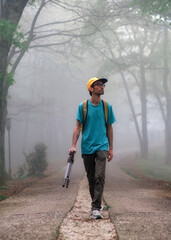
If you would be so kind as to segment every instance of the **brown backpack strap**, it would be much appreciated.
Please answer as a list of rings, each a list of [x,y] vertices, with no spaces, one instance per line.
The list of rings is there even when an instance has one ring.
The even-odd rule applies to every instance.
[[[103,104],[104,111],[105,117],[105,123],[107,127],[108,115],[108,105],[106,101],[102,100]]]
[[[84,102],[83,100],[83,126],[85,123],[87,115],[88,101],[89,100],[85,100]]]
[[[83,122],[81,127],[82,129],[82,133],[83,131],[86,120],[88,107],[88,100],[84,100],[83,103]]]

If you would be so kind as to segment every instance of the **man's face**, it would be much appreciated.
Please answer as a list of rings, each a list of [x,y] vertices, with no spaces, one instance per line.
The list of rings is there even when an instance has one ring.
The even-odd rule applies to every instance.
[[[99,96],[104,94],[104,90],[105,84],[101,81],[100,80],[95,82],[94,82],[91,88],[92,90],[92,94],[99,95]]]

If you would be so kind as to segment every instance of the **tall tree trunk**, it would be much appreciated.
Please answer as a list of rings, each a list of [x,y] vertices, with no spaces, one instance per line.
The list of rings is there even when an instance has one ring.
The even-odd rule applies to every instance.
[[[139,126],[136,115],[132,101],[129,90],[125,77],[122,71],[120,71],[120,74],[122,78],[126,93],[128,100],[131,110],[135,126],[136,132],[138,137],[140,149],[141,153],[142,153],[143,148],[142,141],[141,133],[139,127]]]
[[[7,64],[7,60],[8,54],[10,50],[10,46],[9,42],[4,40],[2,36],[0,34],[0,183],[2,182],[3,184],[3,180],[5,177],[5,149],[4,145],[5,139],[5,126],[7,111],[7,95],[8,89],[6,79]],[[12,40],[10,41],[9,39],[10,43]]]
[[[147,122],[147,110],[146,93],[146,86],[145,73],[145,69],[142,54],[141,49],[140,52],[140,75],[141,73],[140,80],[141,84],[140,91],[141,107],[142,121],[142,150],[141,154],[142,158],[148,159],[148,139]]]
[[[171,164],[171,92],[169,88],[169,75],[168,58],[168,32],[167,28],[164,28],[164,36],[163,53],[163,84],[166,100],[166,112],[165,129],[165,134],[166,156],[166,162],[167,164]]]
[[[4,87],[3,92],[1,88],[0,91],[0,181],[4,178],[5,174],[5,152],[4,148],[5,136],[5,130],[6,114],[7,110],[6,105],[7,107],[6,101],[7,89],[5,89]]]
[[[4,149],[5,135],[5,127],[7,111],[7,96],[8,92],[7,77],[6,72],[7,74],[7,67],[8,63],[7,60],[10,49],[12,42],[13,37],[15,32],[15,28],[14,27],[11,33],[8,37],[8,39],[5,38],[5,36],[0,35],[0,183],[4,180],[5,168],[5,153]],[[11,24],[15,24],[17,26],[23,11],[28,1],[29,0],[3,0],[5,1],[1,1],[0,10],[0,20],[6,20],[10,21]]]

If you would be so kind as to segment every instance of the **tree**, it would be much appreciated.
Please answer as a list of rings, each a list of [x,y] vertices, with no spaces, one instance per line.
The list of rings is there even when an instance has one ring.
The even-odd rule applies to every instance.
[[[103,60],[100,72],[104,74],[120,73],[130,106],[132,113],[139,141],[141,152],[141,156],[144,158],[148,158],[148,139],[147,116],[147,87],[146,72],[149,66],[148,58],[150,58],[156,46],[158,40],[157,33],[154,39],[150,36],[155,36],[149,23],[148,29],[146,26],[146,21],[138,16],[140,15],[135,11],[131,11],[128,6],[123,3],[115,6],[107,4],[106,1],[97,1],[102,4],[103,13],[96,13],[97,19],[91,18],[89,20],[92,24],[92,28],[96,28],[97,30],[96,38],[93,38],[93,42],[91,42],[91,38],[87,39],[87,45],[96,50]],[[141,106],[141,110],[139,114],[136,113],[131,97],[131,90],[128,86],[128,76],[135,80],[134,89],[137,88],[139,92],[139,98]],[[101,25],[97,18],[102,15],[103,17],[103,21]],[[137,120],[141,115],[141,122]],[[149,34],[151,30],[153,34]],[[117,22],[115,21],[117,17]],[[136,23],[134,19],[136,19]]]
[[[59,52],[67,54],[71,53],[74,57],[74,53],[72,52],[73,46],[73,40],[84,37],[85,36],[81,33],[82,29],[82,23],[84,19],[81,14],[82,7],[79,6],[76,0],[69,3],[65,1],[41,0],[38,7],[29,30],[25,34],[21,33],[17,27],[19,21],[23,11],[27,3],[34,3],[36,0],[26,1],[13,1],[12,5],[10,0],[4,1],[1,0],[1,24],[1,28],[4,32],[0,39],[1,51],[1,60],[5,61],[1,64],[0,85],[0,92],[1,96],[0,103],[0,122],[0,156],[1,174],[3,177],[5,170],[4,143],[5,123],[7,112],[7,95],[9,86],[13,84],[14,80],[14,74],[18,65],[28,48],[50,48],[58,53],[58,50],[51,48],[56,46],[59,49],[62,45],[65,52],[60,49]],[[54,22],[50,23],[46,23],[42,25],[36,25],[36,23],[40,13],[46,4],[50,4],[55,6],[66,10],[71,13],[72,13],[70,19],[65,20],[61,22],[59,21]],[[68,24],[64,29],[58,28],[59,24]],[[48,26],[58,26],[53,31],[49,31]],[[67,44],[70,45],[71,52],[69,52],[66,46]],[[13,12],[19,13],[17,18]],[[11,12],[11,16],[5,12]],[[85,35],[90,35],[93,33],[89,33]],[[72,23],[77,22],[77,25]],[[59,39],[55,38],[57,35]],[[46,42],[45,39],[49,39]],[[68,28],[69,23],[70,25]]]
[[[7,112],[7,98],[9,86],[13,84],[14,80],[14,74],[16,69],[24,54],[27,50],[31,42],[35,37],[33,33],[36,21],[42,9],[46,3],[51,2],[43,0],[40,2],[40,6],[34,18],[29,32],[26,37],[17,29],[18,24],[24,10],[27,4],[28,3],[32,4],[36,0],[27,1],[29,0],[12,0],[14,1],[8,0],[4,1],[0,0],[0,33],[1,31],[0,40],[0,175],[3,180],[5,173],[5,166],[4,145],[4,141],[5,127]],[[11,63],[12,59],[17,52],[18,54],[12,66]]]
[[[165,27],[164,32],[163,51],[163,86],[166,99],[166,118],[165,122],[166,138],[166,163],[171,164],[171,150],[170,146],[171,142],[171,86],[169,78],[169,65],[168,56],[169,42],[168,35],[168,31]]]
[[[164,93],[166,101],[166,112],[164,115],[164,111],[159,97],[155,91],[155,96],[157,97],[165,125],[165,135],[166,157],[166,162],[167,164],[171,164],[171,150],[170,146],[171,140],[171,87],[169,83],[169,68],[168,57],[169,47],[168,32],[167,25],[171,26],[171,1],[169,0],[162,0],[164,1],[156,0],[150,0],[152,1],[144,0],[146,1],[139,0],[135,0],[131,2],[133,6],[138,6],[141,10],[144,15],[156,16],[157,14],[158,18],[158,20],[166,25],[163,28],[164,33],[163,48],[163,55],[162,53],[163,61],[162,67],[163,69],[163,85]]]
[[[1,0],[0,3],[0,58],[0,180],[4,179],[5,171],[5,167],[4,144],[4,140],[5,128],[7,109],[7,96],[9,85],[12,76],[7,73],[8,61],[8,56],[12,43],[17,44],[17,41],[19,37],[20,39],[20,34],[16,32],[16,31],[18,23],[25,7],[28,2],[28,0],[15,0],[11,1],[9,0],[3,1]]]

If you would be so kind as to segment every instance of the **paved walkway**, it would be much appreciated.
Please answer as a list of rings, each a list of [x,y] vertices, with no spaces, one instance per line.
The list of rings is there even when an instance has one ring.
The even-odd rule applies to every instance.
[[[93,239],[100,240],[118,240],[114,225],[110,219],[108,211],[102,211],[103,219],[99,219],[95,220],[91,218],[90,214],[91,204],[91,200],[89,195],[87,179],[88,178],[84,177],[80,184],[76,201],[73,208],[68,214],[64,220],[60,228],[60,234],[58,239],[61,240],[69,239],[70,240],[95,240]]]
[[[137,180],[126,174],[120,169],[117,162],[113,161],[107,167],[107,173],[105,189],[104,193],[104,197],[108,204],[111,206],[110,211],[110,216],[115,225],[118,235],[120,240],[171,240],[171,191],[163,189],[159,186],[149,180],[141,179]]]
[[[115,160],[107,164],[106,181],[104,195],[105,200],[111,207],[109,212],[110,218],[107,212],[103,212],[104,216],[103,220],[93,220],[90,216],[90,201],[87,184],[85,178],[81,181],[84,171],[82,161],[75,161],[72,171],[72,176],[70,185],[68,189],[62,187],[62,180],[64,176],[65,169],[62,170],[34,184],[18,194],[0,202],[0,239],[3,240],[56,240],[58,228],[62,222],[58,240],[72,239],[76,240],[87,239],[109,240],[116,239],[116,231],[120,240],[171,240],[171,191],[166,191],[143,179],[137,180],[125,174],[119,167]],[[70,211],[74,204],[74,208]]]
[[[59,227],[66,214],[73,206],[77,195],[78,189],[79,184],[82,178],[83,172],[79,170],[79,172],[76,171],[76,167],[73,167],[71,183],[68,189],[62,187],[62,179],[64,178],[65,168],[55,173],[49,177],[45,178],[29,187],[24,190],[18,194],[10,197],[4,201],[0,202],[0,240],[55,240],[57,236],[58,227]]]

